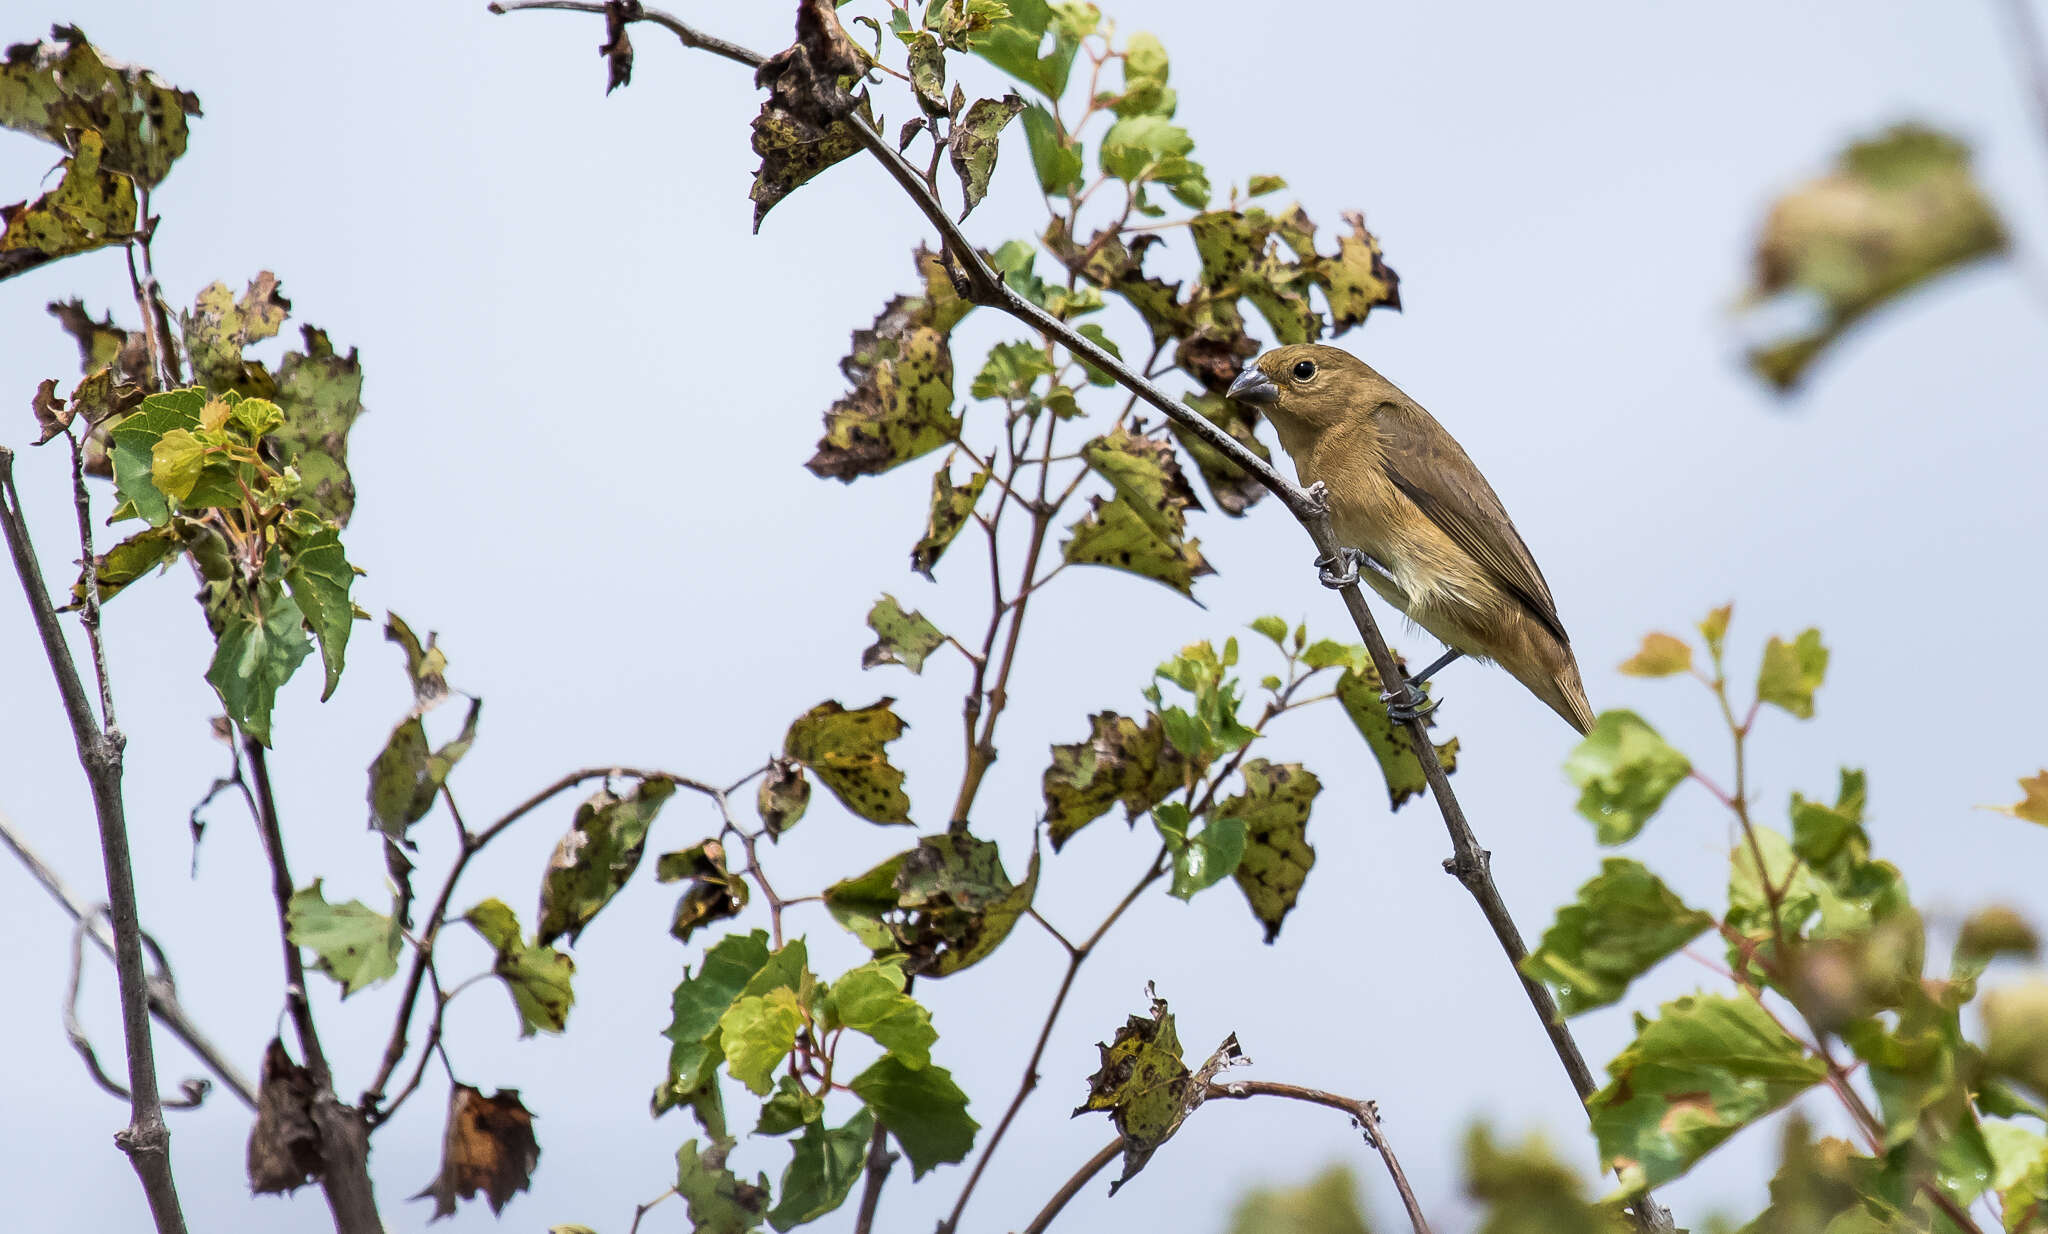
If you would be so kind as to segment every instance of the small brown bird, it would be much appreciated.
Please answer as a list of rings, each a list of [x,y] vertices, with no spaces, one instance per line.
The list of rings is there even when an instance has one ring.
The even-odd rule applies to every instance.
[[[1339,540],[1365,558],[1354,562],[1371,588],[1450,649],[1409,681],[1416,686],[1461,655],[1499,663],[1583,735],[1595,720],[1567,636],[1544,578],[1491,486],[1455,440],[1425,410],[1369,366],[1335,347],[1308,344],[1279,347],[1257,358],[1230,386],[1229,397],[1262,411],[1274,426],[1304,485],[1321,481],[1328,490],[1332,523]]]

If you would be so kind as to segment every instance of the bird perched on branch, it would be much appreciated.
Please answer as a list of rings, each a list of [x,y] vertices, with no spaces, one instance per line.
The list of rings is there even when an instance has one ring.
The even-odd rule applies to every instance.
[[[1582,734],[1595,720],[1549,587],[1493,489],[1456,441],[1421,407],[1364,362],[1335,347],[1309,344],[1279,347],[1257,358],[1230,386],[1229,397],[1259,410],[1272,422],[1303,483],[1326,486],[1333,529],[1347,549],[1346,563],[1323,561],[1325,581],[1337,585],[1355,568],[1373,590],[1448,647],[1445,655],[1408,680],[1414,687],[1462,655],[1500,664]],[[1400,720],[1420,713],[1397,703],[1389,710]]]

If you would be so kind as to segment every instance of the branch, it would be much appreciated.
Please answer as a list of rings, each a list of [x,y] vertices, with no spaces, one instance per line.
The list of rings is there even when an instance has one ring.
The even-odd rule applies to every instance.
[[[2025,73],[2036,120],[2041,125],[2043,138],[2048,138],[2048,46],[2044,46],[2041,28],[2033,8],[2033,0],[2003,0],[2002,6],[2013,31],[2013,42]]]
[[[865,1182],[854,1229],[856,1234],[871,1234],[878,1209],[882,1186],[896,1159],[896,1154],[888,1150],[886,1143],[887,1129],[878,1122],[870,1141],[866,1158]]]
[[[1204,1099],[1247,1099],[1254,1096],[1271,1096],[1326,1106],[1348,1114],[1363,1131],[1367,1140],[1379,1153],[1399,1194],[1415,1234],[1431,1234],[1431,1230],[1402,1168],[1378,1121],[1376,1102],[1345,1097],[1317,1089],[1266,1081],[1241,1081],[1227,1084],[1210,1083],[1204,1091]]]
[[[1001,311],[1050,337],[1259,480],[1300,521],[1322,560],[1335,560],[1341,548],[1331,522],[1325,493],[1316,485],[1304,491],[1214,423],[1171,396],[1103,348],[1007,286],[968,239],[915,168],[857,112],[849,112],[843,121],[911,199],[941,236],[955,270],[956,289],[971,302]],[[1490,873],[1489,854],[1479,844],[1438,759],[1421,716],[1406,722],[1412,745],[1443,818],[1454,852],[1445,866],[1473,896],[1496,936],[1561,1064],[1582,1101],[1596,1091],[1593,1078],[1548,989],[1519,971],[1528,949]],[[1382,682],[1398,685],[1393,701],[1416,707],[1422,700],[1406,683],[1354,579],[1339,592]],[[669,14],[641,7],[632,19],[649,21],[671,31],[688,47],[705,49],[757,68],[767,57],[700,33]],[[575,0],[528,0],[491,5],[496,13],[531,7],[602,14],[606,5]],[[1649,1230],[1670,1230],[1670,1217],[1646,1193],[1635,1209],[1638,1224]]]
[[[1065,1206],[1092,1178],[1114,1161],[1123,1148],[1123,1141],[1120,1135],[1100,1150],[1077,1170],[1053,1196],[1024,1230],[1022,1234],[1043,1234]]]
[[[88,779],[100,835],[128,1066],[131,1122],[115,1136],[117,1144],[127,1153],[142,1185],[159,1234],[183,1234],[186,1229],[170,1164],[168,1130],[164,1123],[150,1028],[149,990],[143,962],[139,916],[122,793],[124,737],[118,728],[100,729],[48,595],[13,478],[13,451],[0,445],[0,524],[73,733],[78,759]]]

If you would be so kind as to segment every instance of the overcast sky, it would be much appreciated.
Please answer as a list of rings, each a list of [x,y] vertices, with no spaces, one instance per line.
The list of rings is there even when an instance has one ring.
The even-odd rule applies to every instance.
[[[1870,767],[1872,835],[1938,923],[1994,898],[2039,908],[2048,833],[1979,810],[2047,761],[2039,645],[2048,307],[2019,264],[2043,268],[2048,166],[1994,3],[1420,5],[1311,0],[1278,9],[1124,0],[1111,15],[1166,42],[1185,121],[1216,184],[1279,172],[1320,223],[1362,207],[1401,276],[1404,307],[1343,340],[1434,412],[1487,470],[1552,582],[1597,707],[1634,706],[1708,769],[1726,762],[1710,706],[1695,688],[1617,675],[1640,635],[1736,601],[1732,656],[1745,677],[1765,636],[1820,625],[1834,656],[1812,723],[1766,714],[1752,767],[1766,816],[1793,790],[1831,792],[1840,763]],[[641,30],[633,87],[604,98],[599,22],[557,13],[491,18],[480,3],[320,5],[14,0],[0,39],[31,40],[60,20],[203,97],[189,152],[158,195],[157,267],[175,305],[210,281],[277,271],[296,314],[362,351],[370,410],[350,444],[361,504],[347,537],[362,606],[441,632],[455,684],[486,699],[479,743],[454,780],[467,815],[487,818],[582,764],[651,764],[722,781],[755,766],[808,706],[894,694],[914,729],[896,749],[927,827],[956,782],[960,664],[861,672],[865,611],[887,589],[949,629],[979,621],[985,595],[965,554],[927,585],[904,568],[924,515],[926,468],[843,487],[804,472],[849,331],[904,289],[924,223],[875,167],[851,161],[792,197],[750,238],[748,122],[758,104],[744,71]],[[1322,775],[1314,873],[1277,946],[1265,947],[1236,893],[1146,898],[1084,971],[1026,1111],[969,1211],[968,1230],[1016,1229],[1111,1132],[1100,1117],[1068,1121],[1104,1040],[1156,980],[1194,1053],[1236,1031],[1262,1076],[1375,1097],[1426,1207],[1456,1229],[1458,1140],[1471,1119],[1546,1133],[1591,1174],[1581,1113],[1476,909],[1437,865],[1448,845],[1428,802],[1389,816],[1371,764],[1342,715],[1321,709],[1277,726],[1269,749]],[[1821,171],[1844,141],[1911,117],[1964,137],[2015,238],[2018,258],[1956,274],[1854,332],[1786,403],[1744,373],[1729,313],[1771,195]],[[108,613],[143,909],[194,1016],[253,1072],[281,1005],[274,922],[253,829],[224,805],[193,862],[185,814],[226,760],[207,732],[209,639],[176,574],[124,594]],[[669,1181],[687,1122],[646,1118],[674,982],[693,955],[664,935],[672,897],[643,878],[583,938],[570,1034],[520,1042],[500,991],[465,995],[451,1016],[450,1050],[465,1081],[520,1089],[537,1114],[542,1166],[503,1228],[582,1222],[614,1234]],[[1022,863],[1047,743],[1080,737],[1089,711],[1136,708],[1151,664],[1192,639],[1225,637],[1266,611],[1342,635],[1342,608],[1314,581],[1307,539],[1269,502],[1242,522],[1202,519],[1206,609],[1109,571],[1072,571],[1035,606],[977,825]],[[0,864],[0,925],[13,943],[0,1122],[0,1188],[19,1228],[142,1229],[142,1195],[110,1141],[124,1108],[90,1089],[58,1022],[69,924],[22,872]],[[1463,742],[1457,786],[1525,932],[1534,937],[1601,858],[1559,767],[1572,734],[1504,674],[1464,663],[1441,678],[1444,728]],[[384,904],[381,859],[364,832],[363,770],[408,702],[396,652],[359,624],[346,683],[325,706],[307,669],[281,700],[275,760],[296,880]],[[1218,1231],[1240,1190],[1350,1161],[1382,1218],[1397,1212],[1377,1166],[1335,1114],[1252,1103],[1204,1109],[1116,1200],[1091,1184],[1065,1225]],[[82,892],[102,887],[87,792],[21,604],[0,604],[0,806]],[[948,1064],[992,1125],[1010,1093],[1064,957],[1028,925],[994,963],[927,987]],[[52,264],[0,289],[0,442],[26,447],[34,383],[75,373],[75,351],[42,306],[71,294],[132,319],[121,255],[111,251]],[[329,1229],[321,1200],[247,1200],[244,1110],[225,1094],[174,1122],[173,1158],[193,1228]],[[1154,841],[1105,821],[1048,864],[1038,906],[1058,924],[1085,931],[1144,866]],[[1720,905],[1728,830],[1706,795],[1683,788],[1635,849],[1694,903]],[[422,1227],[444,1111],[437,1075],[374,1146],[373,1168],[392,1229]],[[821,804],[774,856],[778,887],[812,889],[902,846],[904,838]],[[1753,1130],[1665,1195],[1684,1223],[1759,1206],[1776,1136]],[[461,901],[500,894],[526,915],[569,800],[475,862]],[[390,1025],[389,988],[336,1005],[322,987],[322,1030],[350,1095],[365,1083]],[[1017,132],[969,234],[989,246],[1043,226]],[[71,558],[62,458],[26,451],[17,467],[52,576]],[[713,31],[771,51],[788,42],[788,4],[684,6]],[[889,1185],[882,1228],[927,1230],[965,1176]],[[53,151],[0,135],[0,200],[32,195]],[[821,914],[792,918],[827,976],[859,960],[852,941]],[[95,965],[85,991],[102,1057],[119,1057],[110,971]],[[1629,1037],[1628,1011],[1614,1007],[1578,1022],[1596,1066]],[[1680,958],[1637,987],[1637,1008],[1716,978]],[[678,799],[652,842],[681,847],[713,827],[702,805]],[[159,1048],[167,1087],[198,1069],[173,1043]],[[425,870],[446,868],[445,822],[426,825]],[[785,1150],[763,1143],[735,1159],[777,1176]],[[473,1204],[448,1229],[494,1228]],[[1389,625],[1411,657],[1437,648]]]

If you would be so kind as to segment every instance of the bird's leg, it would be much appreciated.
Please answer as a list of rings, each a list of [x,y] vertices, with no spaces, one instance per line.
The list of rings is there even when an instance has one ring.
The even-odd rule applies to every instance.
[[[1407,681],[1410,686],[1419,688],[1439,671],[1463,656],[1465,653],[1457,649],[1450,649],[1417,674],[1408,675]]]
[[[1389,718],[1397,722],[1405,722],[1420,719],[1434,710],[1441,700],[1428,698],[1422,694],[1421,688],[1431,676],[1464,655],[1458,649],[1450,649],[1418,673],[1404,678],[1402,690],[1382,691],[1381,701],[1386,704]]]
[[[1359,581],[1361,569],[1368,570],[1391,581],[1390,572],[1379,562],[1361,550],[1344,546],[1330,557],[1319,557],[1315,559],[1319,580],[1326,587],[1340,589]]]

